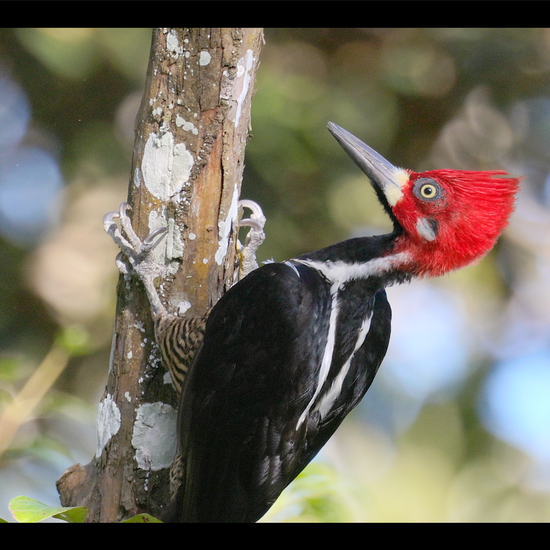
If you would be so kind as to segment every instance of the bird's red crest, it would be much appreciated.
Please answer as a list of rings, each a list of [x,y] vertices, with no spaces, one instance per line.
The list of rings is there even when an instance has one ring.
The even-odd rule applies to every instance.
[[[518,189],[519,179],[510,177],[504,171],[480,171],[436,170],[420,173],[410,172],[408,180],[403,186],[402,198],[393,206],[393,212],[405,232],[396,243],[397,249],[410,252],[414,272],[418,275],[437,276],[469,264],[479,259],[492,249],[497,239],[507,224],[514,207],[515,195]]]

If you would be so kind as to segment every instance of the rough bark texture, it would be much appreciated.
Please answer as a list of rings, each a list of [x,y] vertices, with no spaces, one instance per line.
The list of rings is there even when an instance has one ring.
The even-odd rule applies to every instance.
[[[160,225],[168,225],[169,232],[163,245],[166,261],[159,291],[169,311],[187,315],[203,315],[218,299],[234,279],[237,207],[244,164],[244,153],[250,122],[250,106],[261,44],[263,37],[261,29],[159,29],[154,31],[146,88],[138,118],[129,196],[134,227],[141,238]],[[87,506],[89,522],[115,522],[143,511],[159,517],[169,498],[169,468],[175,452],[176,395],[162,366],[154,338],[149,306],[143,288],[134,279],[121,277],[118,287],[118,301],[109,377],[98,415],[98,447],[96,455],[87,466],[74,465],[64,472],[58,481],[61,503],[66,506]]]

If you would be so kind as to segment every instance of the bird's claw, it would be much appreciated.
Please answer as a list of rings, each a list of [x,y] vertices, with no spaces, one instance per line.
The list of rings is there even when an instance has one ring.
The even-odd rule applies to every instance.
[[[239,227],[248,227],[250,228],[245,238],[243,246],[239,241],[239,279],[243,278],[249,273],[258,267],[256,256],[256,251],[263,242],[265,238],[264,227],[266,219],[261,208],[256,202],[244,199],[239,201],[239,207],[243,209],[246,208],[251,211],[250,217],[241,219],[240,218]]]
[[[157,241],[157,237],[161,237],[165,235],[168,231],[168,227],[160,227],[153,231],[143,240],[142,247],[142,251],[146,252],[156,247],[160,240],[159,238]]]
[[[104,215],[103,220],[104,229],[113,239],[123,252],[140,250],[141,246],[141,242],[134,231],[126,211],[131,207],[124,201],[120,206],[118,211],[108,213]],[[116,221],[118,218],[120,225],[120,228]]]
[[[130,269],[128,264],[124,259],[124,255],[121,251],[117,256],[115,260],[116,265],[120,273],[124,275],[130,275],[131,273],[131,269]]]
[[[125,275],[137,275],[144,285],[148,295],[154,314],[159,314],[165,311],[155,288],[154,280],[161,273],[158,259],[154,257],[153,251],[168,230],[165,226],[154,230],[142,241],[135,232],[128,214],[130,207],[127,203],[123,202],[118,211],[107,213],[103,219],[104,228],[121,250],[116,259],[116,264],[120,272]]]
[[[150,251],[154,249],[168,230],[166,227],[161,227],[154,230],[142,241],[135,232],[127,212],[131,208],[128,203],[122,202],[118,211],[106,213],[103,219],[104,230],[110,235],[122,251],[117,257],[116,263],[122,273],[129,274],[132,270],[128,269],[128,261],[133,269],[137,264],[145,261]]]
[[[252,212],[250,218],[245,218],[241,219],[239,223],[240,227],[247,226],[251,227],[254,231],[263,231],[264,226],[266,222],[266,219],[260,206],[256,202],[247,199],[239,200],[239,207],[248,209]]]

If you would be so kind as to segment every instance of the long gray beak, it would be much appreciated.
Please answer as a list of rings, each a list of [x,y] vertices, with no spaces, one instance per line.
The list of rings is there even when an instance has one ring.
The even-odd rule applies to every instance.
[[[351,158],[369,178],[374,188],[382,192],[391,205],[395,201],[390,199],[401,194],[401,185],[396,179],[397,168],[373,149],[349,132],[332,122],[328,122],[328,129]]]

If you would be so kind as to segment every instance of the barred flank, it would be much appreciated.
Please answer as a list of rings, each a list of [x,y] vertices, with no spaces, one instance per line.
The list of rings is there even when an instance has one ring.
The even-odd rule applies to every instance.
[[[162,357],[165,368],[170,372],[173,384],[177,392],[181,393],[183,382],[190,366],[202,342],[207,317],[192,317],[182,318],[168,314],[158,319],[155,326],[156,338]]]

